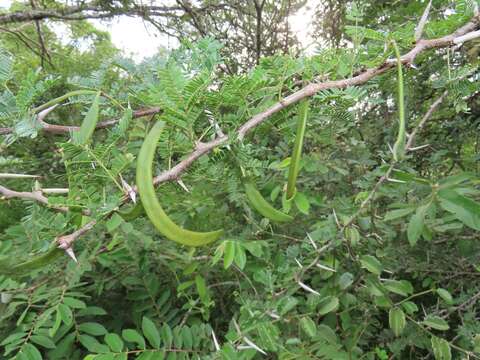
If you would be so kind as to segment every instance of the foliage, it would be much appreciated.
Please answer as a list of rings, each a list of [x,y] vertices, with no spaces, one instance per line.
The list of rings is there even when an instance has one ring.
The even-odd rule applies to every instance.
[[[65,255],[26,273],[0,274],[0,345],[5,359],[255,359],[259,358],[298,359],[447,359],[480,358],[479,285],[480,178],[478,164],[479,97],[478,64],[465,50],[435,49],[419,54],[415,69],[403,67],[406,133],[410,135],[436,100],[448,89],[443,103],[417,133],[418,147],[396,162],[388,146],[396,143],[398,126],[397,71],[388,71],[359,86],[321,91],[311,97],[294,199],[289,203],[284,195],[301,105],[286,106],[239,141],[235,133],[242,124],[300,88],[305,82],[342,79],[396,57],[390,43],[394,39],[402,54],[410,49],[416,24],[424,8],[414,1],[397,6],[388,5],[345,6],[344,41],[354,45],[320,49],[312,57],[273,56],[260,59],[248,72],[226,75],[220,42],[210,37],[188,43],[171,53],[137,65],[127,59],[101,57],[91,65],[90,72],[72,70],[72,64],[86,59],[70,57],[64,67],[24,71],[36,55],[16,54],[8,46],[0,52],[0,124],[14,130],[1,138],[0,173],[41,174],[41,179],[1,179],[2,186],[21,191],[68,187],[68,194],[48,194],[48,204],[11,198],[0,203],[0,269],[46,254],[62,235],[71,234],[94,219],[98,224],[72,244],[78,263]],[[209,245],[193,249],[168,240],[158,232],[142,209],[126,204],[136,177],[137,159],[144,139],[158,120],[165,124],[155,151],[153,177],[170,169],[206,142],[226,133],[230,140],[197,160],[176,181],[164,182],[155,191],[163,209],[179,227],[201,231],[225,228],[223,238]],[[426,37],[444,36],[463,25],[473,14],[468,1],[433,1],[436,10],[425,29]],[[264,201],[295,219],[277,224],[254,210],[245,192],[246,178],[254,181]],[[49,134],[38,125],[38,111],[52,100],[60,105],[43,120],[53,124],[82,126],[80,132]],[[152,116],[134,118],[132,109],[159,107],[162,111]],[[119,117],[115,126],[93,130],[98,121]],[[68,101],[57,97],[69,93]],[[380,177],[389,177],[377,187]]]

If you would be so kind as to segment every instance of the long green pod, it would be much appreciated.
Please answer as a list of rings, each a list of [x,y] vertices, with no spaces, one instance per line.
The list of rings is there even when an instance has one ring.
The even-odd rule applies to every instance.
[[[96,125],[98,121],[99,113],[99,106],[100,92],[98,92],[94,99],[91,106],[86,115],[79,130],[74,132],[72,136],[73,143],[79,145],[83,145],[87,144],[91,137],[95,129]]]
[[[404,101],[404,87],[402,65],[400,53],[397,44],[393,41],[392,43],[394,48],[397,59],[398,79],[397,77],[398,93],[398,103],[399,125],[398,133],[396,141],[393,147],[393,156],[395,161],[399,161],[405,156],[406,138],[405,110]]]
[[[297,124],[296,136],[289,169],[287,186],[286,195],[286,200],[291,200],[294,196],[296,192],[296,183],[299,170],[303,146],[305,132],[308,113],[309,107],[309,100],[302,100],[299,106],[299,110]]]
[[[136,179],[138,190],[143,207],[148,217],[157,230],[167,238],[178,243],[190,246],[200,246],[208,244],[215,241],[223,234],[223,230],[219,230],[210,232],[195,232],[184,229],[175,224],[164,211],[159,202],[156,195],[152,180],[152,167],[154,156],[158,141],[165,124],[165,123],[159,120],[153,127],[147,135],[142,145],[137,161]]]
[[[55,245],[51,246],[49,250],[43,254],[34,257],[28,261],[22,262],[16,265],[12,265],[12,260],[0,260],[0,275],[8,275],[14,277],[18,277],[26,275],[31,272],[42,268],[51,263],[65,253]]]
[[[273,207],[265,200],[261,194],[252,183],[246,183],[245,186],[246,194],[249,201],[252,205],[260,214],[269,219],[276,222],[288,222],[293,220],[293,217],[278,210]]]

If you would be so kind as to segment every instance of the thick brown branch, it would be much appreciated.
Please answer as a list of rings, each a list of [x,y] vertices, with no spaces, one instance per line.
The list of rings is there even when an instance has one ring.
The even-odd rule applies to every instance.
[[[44,111],[49,110],[47,113],[42,113],[46,115],[42,116],[39,113],[37,120],[40,125],[43,131],[55,134],[63,134],[68,133],[71,131],[77,131],[81,128],[77,126],[70,126],[49,124],[43,120],[49,112],[53,110],[56,107],[52,107],[44,110]],[[154,115],[160,113],[162,110],[158,107],[153,107],[151,108],[134,111],[132,117],[134,118],[138,118],[150,115]],[[96,127],[98,129],[106,128],[114,125],[118,123],[121,119],[116,118],[99,122]],[[14,132],[14,128],[10,127],[0,128],[0,135],[4,135],[9,134]]]

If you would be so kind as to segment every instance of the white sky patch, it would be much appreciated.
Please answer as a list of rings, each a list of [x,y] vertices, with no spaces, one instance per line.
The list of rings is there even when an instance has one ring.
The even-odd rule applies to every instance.
[[[108,21],[90,20],[98,29],[108,31],[111,35],[112,43],[127,55],[138,61],[156,54],[160,47],[171,49],[177,47],[178,43],[177,39],[168,36],[164,34],[159,33],[155,27],[142,19],[137,17],[133,17],[121,16]]]

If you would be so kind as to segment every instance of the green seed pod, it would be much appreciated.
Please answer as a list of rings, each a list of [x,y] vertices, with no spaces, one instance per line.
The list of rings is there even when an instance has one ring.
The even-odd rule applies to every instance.
[[[153,184],[152,167],[156,147],[165,123],[160,121],[155,124],[146,137],[142,145],[137,161],[136,179],[139,194],[145,212],[152,223],[160,233],[169,239],[184,245],[193,246],[200,246],[208,244],[215,241],[222,236],[224,231],[220,230],[209,232],[195,232],[184,229],[175,224],[164,211],[157,198]]]

